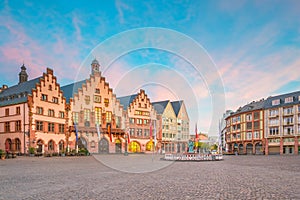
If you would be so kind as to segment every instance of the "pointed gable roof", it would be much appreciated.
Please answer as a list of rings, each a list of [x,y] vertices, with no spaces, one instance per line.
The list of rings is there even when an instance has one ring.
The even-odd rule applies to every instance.
[[[36,88],[36,84],[40,82],[40,79],[43,77],[39,77],[25,82],[23,82],[17,85],[15,85],[4,90],[0,93],[0,106],[12,105],[14,104],[23,103],[27,101],[27,94],[32,94],[32,89]]]
[[[155,109],[158,114],[163,114],[164,110],[165,110],[167,105],[168,105],[169,101],[170,100],[164,100],[166,101],[153,102],[152,105]]]
[[[82,88],[82,85],[86,83],[86,80],[81,80],[83,81],[79,81],[65,86],[61,87],[62,92],[63,90],[63,95],[65,96],[67,104],[68,103],[70,102],[70,98],[73,98],[74,96],[74,94],[78,93],[78,89]]]
[[[138,95],[139,94],[132,94],[134,95],[130,95],[121,97],[117,97],[117,98],[120,102],[121,105],[123,105],[124,110],[128,110],[127,109],[129,106],[134,100]]]
[[[175,101],[171,102],[173,109],[175,113],[176,117],[178,117],[179,112],[183,102],[183,100],[179,100],[181,101]]]

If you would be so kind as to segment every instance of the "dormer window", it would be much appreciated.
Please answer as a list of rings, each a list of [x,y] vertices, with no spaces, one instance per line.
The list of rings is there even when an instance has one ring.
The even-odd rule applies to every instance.
[[[272,106],[279,105],[280,103],[280,99],[276,99],[272,101]]]
[[[293,97],[292,96],[290,97],[286,97],[285,99],[285,103],[289,103],[293,102]]]

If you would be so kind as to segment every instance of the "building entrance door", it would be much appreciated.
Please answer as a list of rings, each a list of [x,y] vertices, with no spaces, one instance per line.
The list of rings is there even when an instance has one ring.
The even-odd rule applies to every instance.
[[[107,139],[103,138],[99,141],[98,148],[98,152],[103,154],[108,153],[109,153],[109,143]]]
[[[252,155],[253,153],[253,145],[251,144],[247,144],[246,149],[247,156],[248,155]]]
[[[115,153],[122,153],[122,144],[120,139],[117,139],[115,142]]]

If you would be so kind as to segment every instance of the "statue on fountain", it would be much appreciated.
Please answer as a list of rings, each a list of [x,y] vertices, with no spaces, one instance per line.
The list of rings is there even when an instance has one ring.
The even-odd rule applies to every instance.
[[[194,142],[191,140],[189,140],[188,145],[189,149],[188,147],[188,153],[194,153]]]

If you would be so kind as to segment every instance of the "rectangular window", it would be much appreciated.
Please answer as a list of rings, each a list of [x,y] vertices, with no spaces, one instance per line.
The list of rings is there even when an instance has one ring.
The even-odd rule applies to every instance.
[[[102,109],[99,107],[95,107],[95,123],[100,125],[102,122],[101,117]]]
[[[247,132],[246,137],[247,140],[251,140],[252,138],[252,132]]]
[[[9,108],[6,108],[5,111],[5,116],[9,116]]]
[[[79,113],[77,112],[73,112],[73,123],[78,124]]]
[[[94,102],[97,103],[101,103],[101,96],[97,95],[94,95]]]
[[[95,91],[96,94],[100,94],[100,89],[98,88],[96,88]]]
[[[59,99],[57,97],[53,97],[52,100],[52,102],[58,104]]]
[[[116,119],[116,128],[120,128],[121,126],[121,117],[117,116]]]
[[[134,118],[129,118],[129,120],[130,124],[134,124],[135,122]]]
[[[36,121],[36,130],[41,131],[43,131],[43,122],[41,121]]]
[[[252,114],[247,114],[246,117],[246,121],[252,121]]]
[[[142,134],[142,129],[137,129],[137,136],[140,136],[141,138]]]
[[[289,108],[284,108],[284,115],[288,115],[293,114],[293,107],[287,107]]]
[[[145,137],[149,137],[150,135],[150,130],[148,129],[144,129],[144,135]]]
[[[260,137],[260,132],[258,131],[254,131],[254,138],[259,139]]]
[[[282,120],[284,120],[284,124],[287,125],[293,124],[293,117],[286,117]]]
[[[278,135],[279,133],[279,128],[277,127],[273,127],[269,129],[270,136]]]
[[[15,127],[15,131],[21,131],[21,122],[19,119],[17,122],[16,120]]]
[[[53,117],[54,117],[54,110],[53,109],[49,109],[48,112],[48,116]]]
[[[246,126],[247,130],[253,129],[252,128],[252,122],[247,122]]]
[[[255,121],[254,124],[254,129],[259,129],[260,127],[260,122],[259,121]]]
[[[64,112],[62,111],[59,112],[59,117],[62,118],[64,118]]]
[[[109,111],[107,111],[106,114],[106,123],[110,123],[112,119],[112,113]]]
[[[59,124],[59,133],[64,133],[64,124]]]
[[[48,126],[48,132],[54,132],[54,123],[50,123],[49,121]]]
[[[287,135],[292,135],[294,132],[293,126],[287,126],[289,127],[284,127],[284,134]]]
[[[85,102],[88,106],[90,102],[90,96],[86,95],[85,96]]]
[[[143,120],[141,119],[136,119],[137,122],[136,123],[140,125],[143,124]]]
[[[278,116],[279,111],[277,110],[279,109],[275,109],[273,110],[269,110],[269,116]]]
[[[135,132],[135,129],[134,128],[130,128],[130,135],[133,136],[134,136]]]
[[[270,119],[269,124],[269,125],[274,126],[278,126],[279,124],[279,119],[277,118],[273,119]]]
[[[20,107],[16,107],[16,115],[20,115]]]
[[[254,120],[256,120],[260,118],[260,112],[254,112]]]
[[[109,99],[107,98],[105,98],[104,101],[105,106],[108,107],[109,105]]]
[[[10,132],[10,122],[5,122],[5,132]]]
[[[84,109],[84,121],[87,122],[88,121],[89,123],[90,119],[90,110],[88,109]]]
[[[42,115],[43,115],[43,108],[41,107],[36,107],[36,113]]]
[[[43,101],[47,101],[48,97],[47,95],[43,94],[42,93],[41,100]]]

